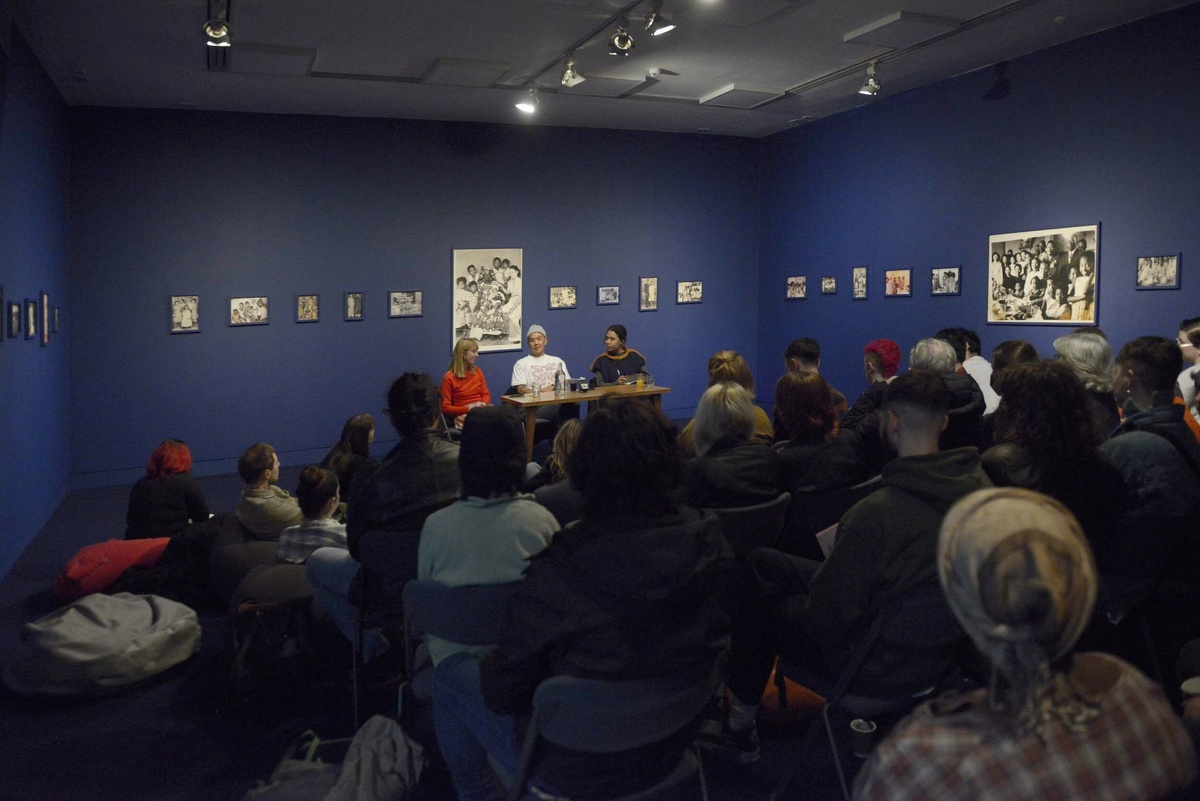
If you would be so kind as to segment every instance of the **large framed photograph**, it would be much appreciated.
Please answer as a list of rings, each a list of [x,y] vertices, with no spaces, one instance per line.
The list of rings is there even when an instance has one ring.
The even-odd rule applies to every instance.
[[[993,235],[989,237],[988,265],[987,323],[1052,324],[1073,326],[1096,325],[1096,303],[1099,287],[1099,223],[1090,225]]]
[[[522,320],[523,252],[522,248],[486,248],[482,249],[457,249],[453,251],[452,277],[453,329],[452,345],[461,337],[469,337],[478,341],[480,352],[520,350],[523,344],[521,328]]]
[[[364,319],[364,303],[365,293],[358,291],[346,291],[344,295],[343,311],[345,321],[360,321]]]
[[[907,297],[911,296],[911,268],[885,270],[885,297]]]
[[[320,314],[320,299],[319,294],[296,294],[296,314],[295,321],[298,323],[312,323],[319,322]]]
[[[552,310],[567,309],[572,309],[577,307],[577,286],[550,286],[548,292],[548,308]]]
[[[199,301],[198,295],[172,295],[169,299],[170,321],[170,334],[195,333],[200,332]]]
[[[695,281],[677,281],[677,304],[695,304],[703,302],[703,281],[693,280]]]
[[[37,301],[32,299],[26,299],[24,302],[24,338],[27,340],[36,338],[37,333]]]
[[[9,339],[16,339],[21,332],[21,305],[17,302],[13,301],[8,303],[7,310],[7,331]]]
[[[407,290],[405,291],[393,291],[389,292],[388,318],[413,317],[419,317],[423,315],[423,292],[419,290]]]
[[[931,275],[931,296],[956,296],[961,294],[961,266],[953,266],[951,267],[940,267],[932,268]]]
[[[1161,256],[1141,257],[1137,258],[1137,271],[1136,286],[1138,290],[1178,289],[1180,285],[1179,264],[1179,253]]]
[[[48,292],[39,292],[40,341],[42,346],[48,345],[50,338],[50,323],[51,309]]]
[[[269,323],[268,297],[263,296],[251,296],[247,297],[230,297],[229,326],[264,325]]]
[[[835,276],[823,276],[821,279],[821,295],[832,295],[837,293],[837,280]]]
[[[868,271],[866,266],[857,266],[852,269],[852,298],[856,300],[863,299],[867,299],[867,283]]]
[[[639,282],[639,312],[649,312],[658,310],[658,277],[640,277]]]
[[[787,279],[786,299],[806,299],[807,293],[806,280],[806,276],[792,276]]]
[[[618,305],[620,301],[620,286],[603,286],[601,285],[597,287],[597,305]]]

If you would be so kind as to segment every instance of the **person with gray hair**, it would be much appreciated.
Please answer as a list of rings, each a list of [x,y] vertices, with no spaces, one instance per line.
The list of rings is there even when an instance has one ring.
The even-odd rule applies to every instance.
[[[780,493],[779,460],[771,447],[753,437],[757,417],[752,395],[745,387],[733,382],[722,382],[709,387],[698,404],[692,432],[697,458],[685,464],[685,485],[689,504],[696,508],[719,508],[749,506],[774,499]]]
[[[1111,347],[1105,336],[1097,329],[1085,329],[1076,330],[1055,340],[1053,344],[1058,359],[1068,365],[1082,382],[1089,395],[1089,411],[1095,430],[1101,439],[1105,439],[1121,423],[1118,406],[1112,394],[1113,378],[1113,357]]]
[[[1092,616],[1098,585],[1094,561],[1078,522],[1064,506],[1042,494],[1018,488],[982,489],[959,500],[945,516],[938,539],[937,570],[950,608],[992,670],[988,689],[923,703],[876,748],[856,778],[854,797],[860,801],[944,798],[1000,799],[1023,798],[1095,798],[1100,787],[1106,800],[1123,801],[1163,798],[1194,784],[1197,774],[1196,756],[1186,731],[1167,703],[1160,688],[1126,662],[1105,653],[1072,654],[1074,646]]]
[[[986,406],[983,392],[973,377],[965,373],[957,372],[958,359],[954,347],[943,339],[927,338],[918,341],[910,353],[910,367],[914,370],[925,370],[941,376],[950,392],[949,421],[940,441],[941,450],[947,450],[960,447],[979,447],[982,439],[982,419]]]

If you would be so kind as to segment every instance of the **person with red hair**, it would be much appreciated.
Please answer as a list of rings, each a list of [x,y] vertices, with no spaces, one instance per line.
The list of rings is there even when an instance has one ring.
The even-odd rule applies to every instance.
[[[207,520],[210,514],[203,492],[191,474],[192,458],[188,445],[179,440],[167,439],[157,446],[146,465],[146,475],[136,482],[131,491],[127,515],[126,539],[170,537],[180,533],[189,522]]]
[[[897,343],[889,339],[877,339],[868,343],[864,348],[864,369],[869,383],[888,382],[894,379],[899,369],[901,357],[901,351]]]

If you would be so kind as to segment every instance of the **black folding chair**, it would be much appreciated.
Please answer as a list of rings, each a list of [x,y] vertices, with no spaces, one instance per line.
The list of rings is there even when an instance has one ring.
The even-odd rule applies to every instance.
[[[745,557],[751,550],[760,547],[776,547],[782,534],[791,496],[787,491],[770,501],[746,507],[714,508],[712,510],[720,520],[724,535],[739,558]]]

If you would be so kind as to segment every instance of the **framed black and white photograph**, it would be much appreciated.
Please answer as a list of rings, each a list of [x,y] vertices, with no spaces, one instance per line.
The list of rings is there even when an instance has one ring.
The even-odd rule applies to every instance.
[[[169,299],[170,321],[170,333],[174,334],[187,333],[196,333],[200,332],[199,302],[198,295],[172,295]]]
[[[319,294],[298,294],[296,297],[296,312],[295,321],[298,323],[312,323],[319,322],[320,314],[320,303]]]
[[[388,314],[389,318],[414,317],[419,317],[423,315],[423,292],[419,290],[406,290],[402,291],[389,291]]]
[[[48,345],[50,340],[50,318],[51,316],[49,294],[43,291],[39,293],[39,315],[40,319],[39,328],[41,345],[44,346]]]
[[[357,291],[346,291],[344,295],[343,311],[345,321],[360,321],[364,319],[364,293]]]
[[[56,334],[59,333],[60,321],[60,307],[56,306],[53,306],[52,311],[52,324],[51,331]]]
[[[268,298],[264,296],[251,296],[247,297],[230,297],[229,326],[265,325],[269,323]]]
[[[697,304],[703,302],[703,281],[677,281],[677,293],[676,304]]]
[[[658,310],[658,277],[640,277],[639,282],[639,312],[649,312]]]
[[[1137,271],[1136,286],[1138,290],[1176,289],[1180,288],[1179,259],[1179,253],[1170,255],[1141,257],[1137,258]]]
[[[821,295],[832,295],[837,293],[837,280],[835,276],[823,276],[821,280]]]
[[[577,307],[577,286],[550,286],[548,292],[548,308],[552,310],[567,309],[572,309]]]
[[[620,301],[620,290],[619,286],[605,286],[601,285],[597,287],[597,305],[618,305]]]
[[[459,338],[469,337],[478,341],[480,352],[520,350],[523,346],[522,331],[523,248],[484,248],[480,249],[457,249],[453,251],[452,279],[453,327],[452,346]]]
[[[34,339],[37,335],[37,301],[32,299],[26,299],[24,302],[24,338],[27,340]]]
[[[988,262],[987,323],[1056,324],[1071,326],[1096,325],[1096,302],[1099,292],[1099,223],[1090,225],[1002,234],[989,236]]]
[[[868,271],[866,266],[857,266],[852,268],[852,298],[856,300],[867,299],[868,293],[868,286],[867,282],[868,276]]]
[[[911,269],[901,269],[885,270],[885,297],[908,297],[912,295],[911,278]]]
[[[21,305],[17,302],[9,302],[7,308],[7,332],[10,339],[18,338],[22,328],[21,323]]]
[[[931,296],[956,296],[961,294],[961,266],[954,266],[950,267],[937,267],[931,269]]]
[[[787,278],[786,299],[806,299],[807,293],[806,276],[791,276]]]

